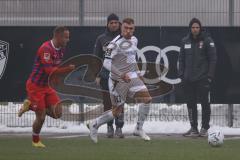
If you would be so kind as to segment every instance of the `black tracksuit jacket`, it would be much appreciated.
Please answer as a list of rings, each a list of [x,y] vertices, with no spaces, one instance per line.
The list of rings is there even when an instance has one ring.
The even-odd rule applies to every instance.
[[[204,79],[205,78],[213,79],[217,60],[217,57],[215,45],[211,37],[206,34],[207,33],[201,32],[196,39],[193,39],[192,34],[190,33],[185,37],[182,40],[180,52],[179,57],[179,74],[180,78],[184,81],[188,81],[192,82]]]

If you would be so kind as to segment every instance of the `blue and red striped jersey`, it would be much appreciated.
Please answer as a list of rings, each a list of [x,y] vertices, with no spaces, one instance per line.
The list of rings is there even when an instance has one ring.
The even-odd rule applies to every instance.
[[[62,61],[65,50],[64,48],[60,48],[60,49],[55,48],[51,40],[46,42],[45,42],[41,45],[36,54],[34,63],[33,67],[32,72],[30,75],[29,80],[37,85],[42,86],[47,86],[48,84],[48,79],[50,74]]]

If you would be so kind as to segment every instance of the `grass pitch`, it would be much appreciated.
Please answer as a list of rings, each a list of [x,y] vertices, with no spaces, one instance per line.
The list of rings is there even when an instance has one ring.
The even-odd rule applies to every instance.
[[[239,152],[240,140],[229,140],[225,141],[223,146],[216,148],[211,147],[207,144],[207,140],[202,138],[193,139],[165,138],[154,138],[149,142],[144,142],[143,140],[135,138],[113,139],[100,138],[98,144],[95,144],[90,141],[89,137],[69,138],[65,139],[43,138],[43,142],[47,147],[44,149],[38,149],[31,146],[31,137],[0,137],[0,160],[239,160],[240,156]]]

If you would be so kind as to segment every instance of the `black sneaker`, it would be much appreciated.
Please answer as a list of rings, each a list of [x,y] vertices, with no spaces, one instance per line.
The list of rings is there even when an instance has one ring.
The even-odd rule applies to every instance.
[[[114,136],[114,130],[113,126],[107,126],[107,137],[109,138],[113,138]]]
[[[122,133],[122,129],[118,127],[117,126],[115,133],[115,135],[119,138],[124,138],[124,134]]]
[[[191,127],[187,132],[183,134],[183,136],[188,137],[198,137],[199,136],[199,132],[198,129]]]
[[[208,131],[207,129],[203,128],[202,127],[199,133],[199,136],[202,137],[207,137]]]

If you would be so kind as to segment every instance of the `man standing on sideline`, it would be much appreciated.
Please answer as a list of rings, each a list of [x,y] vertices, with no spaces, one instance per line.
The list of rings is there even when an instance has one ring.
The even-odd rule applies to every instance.
[[[145,121],[149,112],[150,104],[152,99],[149,93],[147,88],[143,82],[138,67],[136,60],[136,57],[138,49],[137,46],[138,42],[137,38],[133,34],[135,29],[134,20],[130,18],[125,18],[122,23],[121,30],[121,34],[119,35],[110,42],[105,53],[105,58],[103,63],[104,67],[110,71],[109,84],[109,88],[112,105],[113,106],[112,110],[108,110],[91,122],[88,126],[90,130],[90,137],[93,142],[96,143],[98,142],[97,133],[99,127],[104,124],[112,120],[116,117],[121,116],[127,97],[132,98],[139,104],[138,119],[137,124],[133,133],[134,135],[139,136],[143,139],[148,141],[151,138],[144,132],[143,127],[144,121]]]
[[[62,114],[61,102],[55,90],[49,86],[49,80],[52,83],[58,79],[49,79],[50,74],[55,73],[56,75],[70,72],[75,69],[75,65],[71,65],[64,67],[58,67],[62,60],[63,56],[65,52],[65,48],[69,40],[69,31],[66,27],[62,26],[57,26],[54,30],[52,39],[43,43],[38,50],[35,59],[33,67],[32,72],[27,80],[26,87],[28,98],[29,99],[25,100],[23,105],[19,111],[18,115],[20,118],[25,111],[31,110],[35,112],[36,118],[33,123],[32,143],[33,147],[43,148],[46,146],[42,143],[41,143],[39,135],[42,127],[45,120],[46,115],[47,115],[55,119],[60,118]]]
[[[116,15],[112,13],[107,18],[107,27],[104,33],[102,34],[97,37],[94,49],[94,54],[103,60],[104,60],[104,56],[106,49],[108,45],[116,36],[120,34],[120,26],[119,17]],[[102,93],[104,109],[104,112],[111,109],[112,107],[111,101],[110,99],[108,83],[109,75],[109,71],[104,67],[102,67],[102,69],[96,79],[96,83],[101,86],[101,89],[104,90]],[[120,117],[115,118],[115,122],[116,128],[115,135],[120,138],[124,138],[124,136],[122,132],[122,128],[124,124],[123,118],[124,118],[122,113]],[[107,137],[112,139],[114,135],[113,120],[107,123]]]
[[[215,70],[217,59],[216,50],[215,45],[211,37],[206,34],[202,29],[201,21],[194,17],[189,23],[189,27],[191,32],[185,37],[182,40],[179,58],[179,75],[182,80],[185,96],[186,94],[187,105],[189,118],[191,127],[190,130],[183,134],[185,136],[192,136],[190,137],[199,136],[206,136],[207,132],[210,127],[209,125],[211,112],[210,103],[210,85],[214,77]],[[197,107],[198,97],[201,104],[202,110],[202,123],[200,133],[198,130],[198,114]]]

